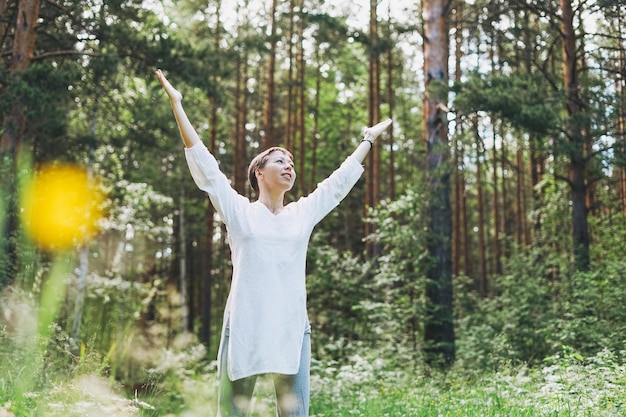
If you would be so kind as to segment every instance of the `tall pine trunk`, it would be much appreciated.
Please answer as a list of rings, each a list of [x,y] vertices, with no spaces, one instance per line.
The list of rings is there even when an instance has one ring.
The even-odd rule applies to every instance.
[[[306,86],[305,77],[306,62],[304,54],[304,39],[305,19],[303,14],[304,6],[304,0],[300,0],[299,4],[298,39],[297,59],[298,71],[298,102],[297,123],[299,134],[299,158],[299,165],[298,169],[299,175],[297,176],[299,183],[300,194],[305,194],[307,189],[305,170],[305,162],[307,155],[307,148],[305,147],[306,131],[306,99],[305,90]]]
[[[426,153],[430,192],[429,208],[430,212],[430,236],[428,247],[433,262],[427,272],[427,283],[426,288],[427,308],[424,320],[424,333],[426,361],[432,365],[450,366],[455,360],[455,340],[453,322],[452,279],[451,272],[451,244],[452,220],[450,198],[450,151],[448,141],[448,127],[446,111],[448,75],[448,35],[447,20],[449,0],[427,0],[423,3],[424,33],[424,72],[425,76],[424,117],[424,130],[427,148]]]
[[[486,297],[487,293],[487,269],[486,252],[487,248],[486,239],[486,234],[488,227],[485,216],[484,176],[483,172],[485,164],[485,148],[483,140],[480,135],[477,115],[472,116],[472,128],[475,136],[477,153],[476,162],[477,212],[478,210],[478,243],[479,265],[477,287],[480,297]]]
[[[190,313],[189,286],[189,281],[187,271],[188,254],[187,247],[186,220],[185,205],[186,203],[185,188],[183,184],[181,184],[179,200],[179,283],[179,287],[181,302],[181,328],[183,332],[191,331],[189,317]]]
[[[387,37],[386,41],[389,45],[387,49],[387,84],[386,88],[387,96],[387,101],[389,108],[388,113],[388,117],[393,120],[394,114],[394,108],[395,104],[394,99],[394,74],[393,70],[394,58],[394,48],[391,46],[392,42],[392,33],[391,10],[390,12],[391,3],[388,3]],[[391,201],[395,201],[396,197],[395,170],[395,160],[394,139],[393,122],[389,129],[389,137],[388,146],[389,150],[388,171],[389,184],[388,196]]]
[[[270,15],[270,37],[269,41],[270,47],[267,65],[267,82],[264,109],[264,139],[263,143],[265,148],[278,145],[279,141],[274,132],[274,107],[275,85],[276,47],[277,42],[276,19],[276,14],[277,0],[272,0]]]
[[[462,145],[459,140],[462,136],[462,123],[456,122],[456,131],[453,137],[452,147],[454,164],[454,168],[452,180],[454,185],[453,214],[453,224],[452,239],[453,243],[452,252],[452,276],[458,276],[465,269],[462,262],[463,256],[463,243],[465,242],[463,230],[462,214],[464,210],[463,195],[465,188],[463,172],[459,167],[463,159],[462,154]],[[463,22],[462,16],[463,10],[463,1],[457,1],[454,8],[455,46],[455,65],[454,80],[457,84],[461,82],[461,60],[462,62]]]
[[[569,168],[569,180],[571,192],[572,208],[572,230],[574,263],[577,270],[587,271],[590,266],[590,238],[588,222],[588,215],[586,201],[587,187],[585,175],[586,165],[584,127],[581,120],[584,112],[579,93],[577,59],[576,36],[574,26],[574,14],[571,0],[560,0],[561,14],[561,30],[563,46],[564,80],[567,119],[565,129],[569,141],[568,146],[570,163]]]
[[[498,153],[496,144],[498,135],[497,137],[495,126],[493,130],[492,165],[492,185],[493,189],[492,193],[493,229],[493,271],[496,275],[500,275],[502,272],[502,250],[501,245],[500,204],[499,191],[498,186],[500,182],[498,175]]]
[[[615,77],[616,88],[618,100],[617,104],[618,110],[616,118],[617,132],[616,136],[618,141],[615,154],[616,164],[616,174],[618,185],[619,200],[621,211],[626,214],[626,45],[620,43],[616,65],[616,72],[621,74],[621,77]],[[619,10],[616,17],[617,21],[617,28],[622,28],[623,22],[623,18],[622,14]]]
[[[10,284],[15,278],[18,265],[17,240],[18,216],[17,198],[18,194],[16,177],[18,169],[17,152],[20,147],[26,127],[26,118],[23,105],[19,100],[13,102],[9,113],[4,115],[0,129],[2,133],[0,137],[0,156],[6,155],[13,165],[7,182],[9,186],[6,204],[6,218],[0,220],[5,222],[4,227],[4,234],[5,238],[0,249],[0,266],[4,266],[0,269],[0,287]],[[28,68],[33,57],[36,38],[36,28],[39,17],[40,0],[19,0],[17,10],[17,16],[9,70],[11,78],[19,79],[21,73]],[[6,11],[8,6],[6,2],[0,2],[0,10]],[[6,35],[7,24],[3,24],[1,34]],[[5,13],[0,15],[5,17]]]
[[[214,232],[215,228],[215,210],[209,199],[206,199],[207,205],[205,215],[206,228],[205,245],[206,249],[204,267],[204,279],[199,281],[201,326],[199,336],[200,340],[207,348],[211,348],[212,320],[212,289],[214,280],[213,273]],[[218,113],[218,105],[216,97],[212,96],[210,100],[211,105],[210,114],[209,151],[216,156]],[[214,40],[214,52],[220,51],[221,33],[221,0],[216,0],[216,24]],[[216,74],[212,74],[211,79],[214,84],[218,82]]]
[[[294,98],[295,94],[294,69],[294,50],[293,42],[295,30],[295,0],[290,0],[289,11],[289,31],[287,41],[288,56],[287,89],[287,99],[286,106],[284,146],[293,152],[294,150],[293,138],[294,122]],[[298,171],[298,177],[302,174]]]
[[[618,189],[621,211],[626,214],[626,80],[622,79],[617,81],[617,90],[619,93],[619,111],[617,117],[618,136],[622,136],[616,148],[616,163],[618,183]],[[620,52],[620,68],[626,68],[626,55],[622,49]]]
[[[249,78],[249,74],[248,54],[247,49],[243,48],[237,57],[236,70],[235,111],[236,122],[234,144],[234,170],[233,174],[234,182],[234,189],[240,193],[245,195],[246,173],[246,169],[248,161],[246,150],[246,126],[249,94],[247,86]],[[244,27],[240,26],[238,30],[239,39],[245,39]],[[267,143],[268,138],[266,129],[266,135],[263,146],[274,146]],[[266,115],[274,111],[268,110],[266,102]],[[247,1],[244,5],[244,15],[248,5]]]
[[[316,40],[316,47],[314,51],[316,64],[315,77],[315,97],[313,111],[313,131],[310,149],[311,154],[310,161],[310,178],[309,182],[311,185],[315,184],[317,163],[317,148],[319,133],[319,118],[320,104],[321,84],[322,76],[320,68],[322,67],[320,54],[319,41]]]
[[[368,126],[372,126],[380,121],[380,60],[378,48],[379,43],[378,34],[377,0],[370,0],[370,12],[369,31],[370,35],[369,54],[368,95]],[[376,206],[380,199],[380,157],[382,146],[382,139],[380,138],[374,142],[373,147],[367,158],[366,171],[365,209]],[[366,249],[370,257],[375,257],[378,252],[377,246],[373,241],[368,240]],[[368,222],[365,222],[365,237],[374,232],[374,226]]]

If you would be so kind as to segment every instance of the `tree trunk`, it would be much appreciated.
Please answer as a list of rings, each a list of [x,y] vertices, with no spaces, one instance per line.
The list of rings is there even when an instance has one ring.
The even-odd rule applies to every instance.
[[[618,143],[616,146],[616,163],[618,183],[618,189],[621,211],[626,214],[626,76],[616,80],[616,89],[618,92],[619,101],[618,106],[619,110],[617,116],[617,131]],[[619,69],[626,69],[626,53],[624,49],[620,49],[619,56]]]
[[[508,161],[508,147],[505,138],[505,134],[503,124],[500,124],[498,128],[500,132],[500,137],[502,138],[500,154],[500,170],[502,173],[501,189],[502,209],[502,228],[504,236],[508,237],[513,235],[515,226],[513,220],[514,217],[511,215],[509,182],[505,173],[510,171],[507,165]],[[505,244],[503,247],[503,256],[506,258],[509,254],[509,247]]]
[[[499,276],[502,272],[502,263],[501,258],[502,254],[500,236],[501,232],[500,223],[500,206],[498,186],[499,181],[498,174],[498,153],[496,144],[497,140],[497,135],[494,127],[493,134],[492,163],[493,168],[492,175],[492,180],[493,194],[492,198],[493,222],[493,256],[494,258],[493,263],[494,273]]]
[[[492,169],[492,199],[493,241],[492,239],[493,248],[492,252],[493,256],[493,271],[496,275],[501,273],[501,261],[500,222],[500,212],[498,186],[498,167],[497,136],[495,125],[497,122],[497,118],[496,114],[489,114],[492,121]],[[489,58],[491,63],[491,74],[497,77],[500,73],[497,60],[498,37],[494,28],[492,25],[490,32]],[[493,286],[489,286],[489,295],[492,295]],[[493,5],[497,8],[499,6],[497,3]]]
[[[18,267],[17,239],[18,215],[17,162],[17,151],[20,146],[26,127],[26,121],[23,106],[18,100],[12,104],[11,109],[2,122],[0,140],[0,150],[2,154],[7,155],[13,166],[8,181],[9,187],[8,192],[9,196],[6,202],[7,215],[4,219],[4,233],[5,238],[1,249],[3,253],[2,258],[6,259],[6,265],[3,271],[4,276],[0,276],[0,286],[9,285],[15,278]],[[33,57],[36,38],[36,28],[39,17],[40,0],[19,0],[17,9],[17,17],[9,72],[12,76],[19,77],[19,73],[27,69]],[[6,12],[8,4],[3,0],[0,3],[0,10]],[[6,24],[2,28],[2,35],[6,35]],[[1,16],[5,16],[4,12]]]
[[[264,147],[268,148],[279,144],[278,138],[274,135],[274,106],[275,84],[276,36],[276,12],[277,0],[272,0],[272,3],[270,13],[270,37],[269,41],[270,47],[267,66],[267,78],[266,95],[264,109]]]
[[[573,247],[574,263],[577,270],[587,271],[590,266],[590,240],[588,224],[588,215],[586,203],[586,190],[587,186],[585,177],[586,165],[586,159],[584,153],[585,145],[584,130],[580,121],[584,112],[582,108],[579,91],[577,61],[576,38],[573,20],[574,16],[571,0],[560,0],[561,14],[561,31],[563,39],[564,83],[566,98],[566,110],[568,118],[565,129],[568,137],[570,162],[569,171],[569,179],[571,190]]]
[[[620,138],[616,148],[616,161],[618,184],[618,190],[619,194],[621,211],[626,214],[626,52],[624,44],[620,42],[617,64],[617,71],[621,76],[616,78],[616,89],[619,99],[618,103],[617,126],[617,133],[616,137]],[[618,12],[617,19],[617,27],[622,29],[622,14]]]
[[[483,299],[487,294],[487,278],[486,255],[486,242],[485,233],[488,228],[485,217],[484,197],[483,192],[483,182],[484,149],[483,141],[479,134],[478,119],[475,114],[472,121],[476,141],[477,153],[476,167],[477,171],[476,177],[477,191],[478,230],[479,269],[478,274],[478,285],[477,285],[479,296]]]
[[[458,166],[459,162],[459,153],[458,148],[459,144],[457,135],[454,135],[452,139],[452,144],[454,167],[452,180],[454,189],[454,197],[451,202],[453,218],[452,223],[452,276],[458,276],[461,269],[461,232],[460,189],[460,185],[459,180],[460,178]]]
[[[523,248],[527,245],[526,236],[526,223],[525,192],[525,172],[523,152],[523,144],[521,140],[518,140],[516,154],[516,211],[515,209],[516,217],[516,239],[520,247]]]
[[[450,179],[448,129],[446,109],[447,94],[438,95],[438,91],[447,90],[448,76],[448,42],[447,18],[449,2],[445,0],[425,0],[424,5],[424,72],[425,76],[424,117],[424,127],[427,151],[426,155],[431,195],[429,203],[430,215],[430,239],[428,247],[433,262],[427,273],[426,297],[427,303],[424,332],[426,361],[432,365],[450,366],[454,362],[455,356],[451,268],[451,232]]]
[[[377,0],[370,0],[370,39],[369,50],[368,101],[368,126],[372,126],[380,121],[380,67],[378,47],[378,35]],[[380,138],[374,142],[371,152],[368,154],[366,168],[366,179],[365,208],[374,207],[378,204],[380,197],[380,156],[382,145],[382,139]],[[370,257],[375,257],[378,251],[377,246],[374,242],[368,240],[367,247],[367,252]],[[368,222],[365,222],[365,237],[374,232],[374,226]]]
[[[295,84],[294,79],[294,64],[293,41],[295,29],[295,15],[294,11],[295,7],[295,0],[290,0],[290,4],[289,9],[290,13],[289,30],[287,45],[288,45],[288,51],[287,96],[286,108],[285,127],[285,134],[284,143],[285,147],[293,152],[294,151],[293,136],[293,127],[294,95]],[[301,175],[299,171],[297,176]]]
[[[18,4],[18,11],[14,41],[13,46],[11,66],[10,68],[11,72],[28,68],[29,64],[33,57],[36,37],[36,28],[39,17],[40,4],[40,0],[20,0]]]
[[[199,339],[208,348],[210,348],[212,339],[212,318],[211,314],[212,308],[212,289],[214,280],[213,277],[213,261],[214,243],[213,245],[215,224],[214,219],[215,209],[207,197],[207,207],[205,216],[207,229],[206,236],[206,248],[204,268],[205,268],[204,274],[206,278],[201,282],[201,325]],[[213,138],[210,142],[214,145]],[[212,146],[213,150],[216,146]]]
[[[388,176],[389,189],[388,193],[390,201],[395,201],[396,197],[395,170],[395,160],[394,139],[393,122],[389,129],[389,140],[388,144],[389,148]],[[394,48],[390,45],[387,50],[387,100],[389,108],[388,117],[393,120],[394,114],[394,80],[393,73],[394,53],[393,55]],[[387,41],[391,45],[392,34],[391,19],[391,11],[390,13],[391,1],[388,4]]]
[[[453,138],[453,144],[452,148],[454,163],[453,174],[454,192],[453,213],[452,254],[452,276],[458,276],[462,271],[466,272],[462,262],[463,247],[464,239],[462,216],[464,208],[463,199],[463,195],[465,187],[462,171],[459,167],[462,161],[462,145],[459,140],[462,136],[462,126],[459,115],[457,115],[456,131]],[[463,24],[462,14],[464,1],[457,1],[454,8],[455,42],[455,70],[454,77],[455,83],[460,83],[462,70],[461,63],[462,60]]]
[[[0,0],[0,15],[4,18],[0,19],[0,39],[5,39],[6,35],[6,31],[8,27],[8,23],[6,18],[7,14],[8,6],[8,0]]]
[[[213,261],[214,243],[213,245],[215,224],[214,220],[215,210],[209,199],[207,198],[207,206],[205,215],[206,229],[205,243],[206,251],[205,255],[204,272],[205,279],[201,280],[200,291],[200,304],[201,325],[199,339],[207,348],[211,348],[212,320],[212,289],[214,280],[213,275]],[[218,104],[215,97],[210,97],[211,106],[210,115],[209,148],[211,154],[216,155],[218,112]],[[221,33],[221,0],[216,0],[216,27],[214,41],[214,51],[220,51]],[[211,77],[213,82],[217,83],[217,77],[213,73]]]
[[[316,67],[317,65],[315,76],[315,96],[313,112],[313,131],[311,147],[310,174],[310,184],[313,186],[316,182],[315,173],[316,175],[317,156],[316,152],[319,134],[319,113],[320,105],[321,83],[321,73],[320,68],[321,66],[320,47],[315,47]]]
[[[179,207],[179,269],[180,267],[179,276],[179,287],[181,302],[181,327],[183,332],[190,330],[189,311],[188,283],[187,268],[187,255],[185,215],[185,187],[181,184]]]
[[[300,0],[299,9],[299,15],[300,15],[298,31],[298,47],[297,54],[298,76],[298,103],[297,124],[299,131],[299,165],[298,169],[299,189],[301,195],[306,193],[305,161],[307,156],[307,149],[305,146],[306,132],[305,113],[306,115],[305,78],[305,67],[306,63],[304,55],[304,38],[305,20],[303,15],[304,5],[304,1]]]
[[[370,46],[369,51],[370,61],[369,84],[369,127],[380,121],[380,61],[379,46],[378,25],[377,8],[378,0],[370,0]],[[374,144],[370,157],[369,171],[370,175],[369,181],[370,187],[370,197],[369,202],[370,207],[375,207],[380,200],[380,157],[382,146],[382,138],[379,138]]]
[[[248,90],[247,86],[248,80],[248,58],[246,50],[241,50],[236,67],[236,79],[235,104],[236,122],[234,144],[234,162],[233,167],[234,189],[240,193],[245,195],[246,173],[246,167],[248,162],[245,148]],[[264,139],[264,146],[268,146],[268,144]],[[240,33],[240,37],[244,36]]]

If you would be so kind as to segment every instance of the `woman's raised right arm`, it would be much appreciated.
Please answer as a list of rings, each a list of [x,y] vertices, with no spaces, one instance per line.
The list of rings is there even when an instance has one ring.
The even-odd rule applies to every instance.
[[[176,120],[183,143],[187,148],[191,148],[200,141],[200,139],[195,129],[194,129],[185,112],[182,105],[182,94],[174,88],[159,69],[156,72],[157,77],[169,97],[170,104]]]
[[[231,186],[229,181],[219,168],[219,165],[215,158],[201,142],[199,136],[191,124],[182,106],[182,94],[171,85],[159,69],[156,73],[159,80],[167,94],[185,146],[185,155],[190,172],[197,186],[208,194],[214,206],[226,224],[235,220],[238,206],[243,203],[248,203],[247,199],[237,193]]]

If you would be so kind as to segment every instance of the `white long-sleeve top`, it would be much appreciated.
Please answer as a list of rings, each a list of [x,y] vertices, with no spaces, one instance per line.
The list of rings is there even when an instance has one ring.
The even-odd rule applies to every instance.
[[[204,144],[200,142],[191,148],[185,148],[185,154],[191,174],[198,187],[206,192],[227,228],[233,268],[232,282],[224,314],[223,338],[225,334],[225,325],[229,324],[228,376],[233,381],[249,376],[267,373],[296,374],[299,368],[301,349],[307,320],[305,275],[307,246],[314,226],[344,199],[363,173],[363,167],[355,158],[349,157],[309,195],[286,205],[278,214],[274,214],[260,202],[253,202],[235,191]]]

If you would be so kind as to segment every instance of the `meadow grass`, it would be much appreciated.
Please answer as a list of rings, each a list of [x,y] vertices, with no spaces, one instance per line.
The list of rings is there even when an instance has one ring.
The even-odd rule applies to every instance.
[[[605,350],[590,358],[583,358],[566,350],[546,362],[546,366],[530,369],[522,365],[508,367],[495,372],[460,369],[427,377],[419,376],[419,372],[411,374],[387,373],[360,365],[348,367],[347,371],[337,373],[344,381],[329,378],[315,379],[311,410],[311,415],[317,417],[486,417],[519,416],[588,417],[613,417],[626,416],[626,369],[616,356]],[[351,382],[342,386],[345,379]]]
[[[547,416],[587,416],[610,415],[614,414],[600,414],[590,411],[584,411],[567,404],[525,404],[487,392],[477,393],[472,396],[466,396],[459,392],[450,392],[433,396],[427,394],[421,394],[413,390],[404,390],[392,394],[363,399],[357,396],[350,398],[343,398],[336,401],[326,398],[315,398],[312,405],[312,416],[317,417],[460,417],[495,417],[510,416],[514,417]]]
[[[622,367],[604,367],[604,371],[597,373],[598,367],[558,367],[533,370],[520,367],[493,373],[473,373],[457,370],[445,375],[423,377],[395,374],[395,378],[381,379],[379,375],[355,372],[350,375],[345,372],[327,372],[322,376],[313,374],[310,417],[526,417],[534,416],[569,417],[610,417],[626,416],[625,399],[626,388]],[[49,384],[38,391],[26,392],[18,408],[14,407],[11,385],[20,377],[10,379],[5,375],[0,377],[0,417],[35,416],[58,417],[131,417],[195,417],[216,415],[216,375],[209,368],[192,371],[184,366],[167,375],[156,376],[149,389],[139,393],[132,393],[104,376],[84,375],[67,378],[48,376]],[[275,407],[271,378],[261,377],[256,387],[251,417],[274,417]]]
[[[340,363],[332,361],[313,361],[311,382],[312,396],[310,415],[314,417],[501,417],[505,416],[596,417],[626,417],[626,375],[625,352],[602,351],[591,357],[585,357],[565,347],[562,352],[546,360],[542,366],[528,368],[521,364],[503,366],[496,371],[481,370],[459,364],[447,373],[420,369],[415,363],[404,366],[383,359],[374,352],[353,356]],[[144,384],[139,389],[124,383],[109,371],[110,358],[90,353],[83,344],[78,352],[72,352],[68,344],[69,337],[53,320],[60,306],[62,291],[57,292],[44,286],[44,308],[37,309],[28,292],[2,292],[0,299],[3,309],[4,324],[0,328],[0,417],[195,417],[216,415],[217,380],[215,366],[203,345],[191,340],[175,348],[163,348],[141,353],[152,360],[143,370]],[[257,383],[251,417],[275,417],[272,378],[262,376]],[[66,276],[67,260],[61,258],[50,267],[51,282],[56,283],[55,289],[65,287],[60,277]],[[127,357],[120,357],[119,363],[126,363]]]

